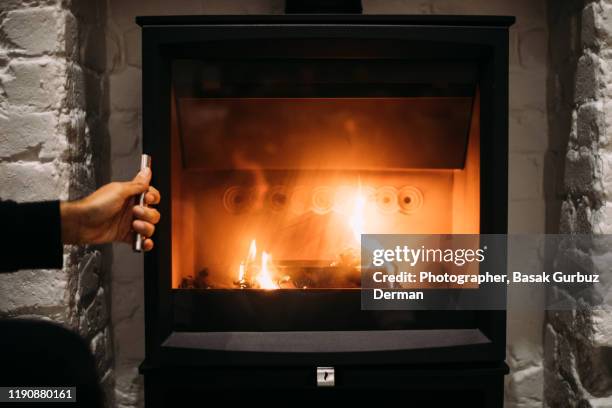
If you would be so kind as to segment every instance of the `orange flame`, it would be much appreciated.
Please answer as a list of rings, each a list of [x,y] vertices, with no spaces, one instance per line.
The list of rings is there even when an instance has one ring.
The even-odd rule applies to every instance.
[[[277,289],[280,287],[273,279],[271,255],[263,250],[261,257],[261,266],[258,268],[255,264],[257,257],[257,248],[256,241],[254,238],[251,242],[246,260],[240,262],[238,274],[238,282],[242,284],[248,280],[250,280],[258,287],[262,289]],[[257,273],[253,279],[254,272]]]
[[[271,257],[266,251],[262,252],[261,267],[260,272],[257,278],[257,281],[261,289],[278,289],[278,285],[274,282],[272,278],[270,269]]]
[[[256,240],[254,238],[251,242],[248,255],[247,258],[247,263],[255,261],[257,252]]]
[[[245,265],[243,261],[241,261],[239,267],[238,282],[243,282],[245,278]]]
[[[364,232],[364,212],[366,203],[366,199],[361,190],[361,185],[359,185],[354,201],[354,206],[353,211],[349,219],[349,224],[352,230],[355,239],[359,244],[361,241],[361,236]]]

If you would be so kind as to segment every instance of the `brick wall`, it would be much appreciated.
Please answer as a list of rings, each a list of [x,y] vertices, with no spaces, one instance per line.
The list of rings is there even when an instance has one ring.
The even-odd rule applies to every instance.
[[[0,198],[27,201],[77,198],[86,194],[108,179],[108,137],[106,126],[105,44],[98,39],[100,32],[105,29],[105,1],[21,1],[11,0],[0,3],[0,181]],[[114,383],[112,337],[110,326],[109,252],[103,248],[85,247],[64,247],[64,269],[24,271],[0,275],[0,317],[27,317],[53,319],[79,332],[89,341],[97,359],[99,374],[108,396],[108,404],[112,405]]]
[[[611,162],[612,150],[609,144],[612,111],[612,0],[577,2],[550,2],[550,8],[555,11],[556,25],[559,29],[551,33],[551,44],[558,44],[551,56],[551,96],[551,104],[560,120],[555,128],[557,139],[566,143],[562,176],[565,195],[560,211],[560,233],[612,233],[611,191],[612,169]],[[548,312],[545,330],[545,402],[548,407],[612,407],[612,318],[608,312],[580,310],[572,312]],[[595,271],[601,267],[596,260],[609,257],[610,248],[590,248],[581,255],[592,257]],[[603,287],[607,293],[610,287]]]

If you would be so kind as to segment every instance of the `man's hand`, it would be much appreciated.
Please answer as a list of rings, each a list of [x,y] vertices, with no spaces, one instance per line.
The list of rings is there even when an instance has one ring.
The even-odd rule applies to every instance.
[[[62,202],[60,206],[62,229],[62,241],[67,244],[96,244],[120,241],[132,243],[134,231],[147,238],[143,242],[144,251],[150,251],[153,247],[153,241],[150,239],[160,218],[159,212],[155,209],[136,205],[136,196],[146,191],[145,204],[152,205],[160,202],[160,193],[153,187],[149,186],[151,172],[148,168],[140,172],[131,182],[114,182],[103,186],[87,197],[73,202]]]

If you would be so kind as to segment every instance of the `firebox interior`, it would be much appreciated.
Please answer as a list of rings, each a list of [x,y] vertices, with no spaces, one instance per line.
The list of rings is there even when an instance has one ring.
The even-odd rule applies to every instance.
[[[454,61],[430,63],[410,60],[324,59],[282,60],[262,59],[175,60],[172,66],[171,164],[172,168],[172,287],[176,289],[259,290],[282,289],[348,289],[360,286],[359,253],[361,233],[410,234],[480,233],[480,119],[475,65]]]

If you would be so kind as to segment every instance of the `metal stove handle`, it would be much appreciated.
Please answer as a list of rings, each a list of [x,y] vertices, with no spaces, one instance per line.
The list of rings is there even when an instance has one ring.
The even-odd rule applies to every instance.
[[[136,252],[142,252],[143,248],[144,238],[141,234],[135,233],[133,243],[133,250]],[[147,168],[151,168],[151,156],[146,154],[142,154],[141,159],[140,170]],[[145,200],[145,196],[146,192],[140,194],[138,201],[139,206],[146,206]]]

